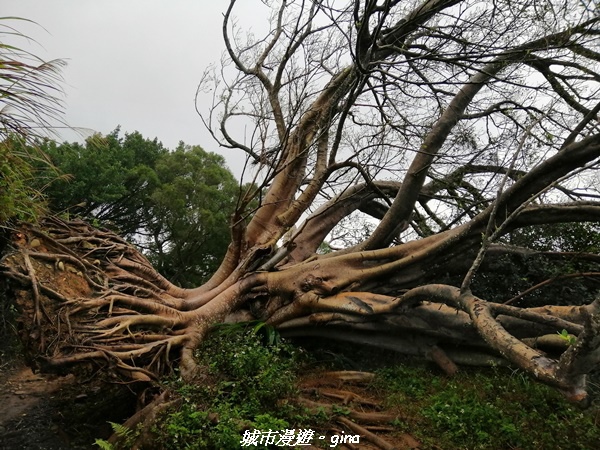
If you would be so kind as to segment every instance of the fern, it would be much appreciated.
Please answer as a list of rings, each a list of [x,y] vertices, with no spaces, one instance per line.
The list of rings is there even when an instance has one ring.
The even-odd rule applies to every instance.
[[[96,439],[93,445],[97,445],[101,450],[116,450],[119,448],[131,448],[135,440],[138,435],[138,433],[131,429],[123,425],[113,422],[108,422],[111,426],[115,434],[120,437],[120,444],[115,446],[107,441],[102,439]]]
[[[123,425],[113,422],[109,422],[114,432],[120,437],[127,439],[131,437],[133,433],[133,430]]]
[[[94,445],[96,445],[102,450],[115,450],[113,445],[109,443],[109,442],[102,439],[96,439],[94,443]]]

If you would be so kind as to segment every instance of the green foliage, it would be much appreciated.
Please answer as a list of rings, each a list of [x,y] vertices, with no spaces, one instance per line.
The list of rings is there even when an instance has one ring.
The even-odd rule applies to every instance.
[[[511,417],[507,417],[497,405],[479,396],[476,390],[463,391],[458,389],[456,385],[449,385],[447,389],[432,396],[430,400],[430,405],[423,409],[423,416],[431,420],[436,429],[445,434],[449,439],[466,448],[489,448],[494,443],[503,448],[509,448],[517,444],[519,435]]]
[[[131,448],[139,434],[138,432],[122,425],[114,422],[109,422],[115,434],[122,439],[121,443],[116,447],[107,441],[102,439],[96,439],[94,443],[103,450],[116,450],[117,448],[121,448],[126,449]]]
[[[185,287],[196,286],[205,281],[217,268],[230,241],[229,220],[235,208],[239,189],[238,183],[227,168],[222,157],[205,151],[200,146],[188,146],[181,143],[172,153],[156,140],[146,139],[136,132],[120,137],[118,128],[107,136],[93,136],[83,144],[47,142],[44,149],[56,166],[64,173],[72,175],[71,182],[61,181],[48,184],[47,180],[40,179],[38,188],[48,185],[45,190],[52,212],[77,215],[114,229],[139,245],[158,270],[173,282]]]
[[[71,175],[72,179],[48,184],[46,179],[39,181],[42,185],[46,185],[45,192],[49,198],[49,207],[56,213],[67,212],[85,217],[92,217],[112,225],[124,234],[134,233],[145,226],[144,217],[140,216],[147,205],[146,200],[151,194],[154,187],[158,184],[154,168],[160,156],[168,153],[156,139],[152,141],[145,139],[138,133],[126,134],[124,138],[119,138],[119,128],[107,136],[95,135],[87,139],[84,145],[77,143],[58,143],[51,141],[46,142],[44,148],[45,152],[62,172]]]
[[[149,231],[155,239],[149,247],[156,268],[170,279],[182,285],[196,285],[206,280],[217,268],[230,241],[229,223],[236,204],[239,187],[237,182],[225,165],[224,159],[219,155],[207,152],[197,146],[188,147],[181,143],[175,151],[167,154],[158,160],[155,169],[160,184],[153,192],[150,199],[152,206]]]
[[[42,164],[55,179],[58,175],[37,144],[44,133],[48,132],[54,123],[61,123],[62,106],[59,97],[60,69],[64,62],[60,60],[47,62],[28,52],[4,41],[8,39],[16,40],[29,38],[19,32],[11,22],[32,22],[26,19],[11,17],[2,17],[0,24],[0,226],[10,219],[34,221],[44,209],[43,199],[38,189],[32,186],[36,173],[34,167]]]
[[[385,368],[378,371],[378,377],[376,382],[378,387],[387,391],[392,395],[400,396],[396,398],[400,401],[408,400],[410,398],[422,398],[428,391],[430,380],[430,375],[425,369],[406,366],[394,366],[396,367]]]
[[[289,427],[293,420],[295,424],[302,413],[286,401],[295,392],[295,375],[302,357],[298,350],[271,335],[276,332],[263,324],[245,326],[241,325],[219,326],[196,353],[199,363],[206,367],[208,382],[200,386],[184,384],[179,381],[174,384],[184,403],[177,411],[169,412],[157,426],[158,448],[173,449],[238,449],[245,429],[280,430]]]
[[[516,448],[525,449],[554,448],[559,449],[586,449],[600,448],[600,429],[596,426],[593,415],[585,413],[568,405],[558,393],[519,372],[509,372],[498,370],[462,372],[451,379],[421,367],[399,366],[380,370],[373,385],[380,391],[384,391],[388,407],[397,406],[401,408],[405,416],[413,417],[413,424],[397,424],[423,441],[423,448],[474,449]]]
[[[591,222],[576,222],[570,223],[549,224],[519,229],[511,233],[509,240],[512,245],[522,246],[541,251],[585,252],[590,253],[600,253],[600,224]]]
[[[269,408],[278,400],[284,398],[292,393],[295,379],[294,369],[297,365],[297,350],[284,343],[265,345],[265,337],[252,328],[243,331],[232,333],[223,328],[199,350],[198,356],[202,364],[206,365],[213,376],[226,377],[220,384],[220,393],[225,394],[228,400],[235,402],[243,400],[246,406],[259,410],[264,407]]]
[[[96,439],[94,443],[94,445],[98,446],[102,450],[114,450],[114,446],[107,441],[102,439]]]
[[[160,437],[165,440],[165,448],[175,448],[196,449],[206,448],[208,445],[204,439],[203,434],[207,434],[207,430],[210,425],[209,416],[207,412],[197,411],[194,405],[188,403],[184,403],[180,410],[169,415],[165,423],[161,425],[161,433],[164,435]]]
[[[43,198],[40,192],[31,186],[35,175],[33,164],[36,157],[33,153],[25,152],[15,139],[7,139],[0,143],[0,225],[11,219],[34,221],[43,210]]]
[[[332,252],[333,250],[328,242],[324,241],[318,246],[317,253],[320,254],[327,254]]]
[[[526,295],[513,304],[514,306],[529,307],[548,305],[578,305],[589,304],[598,294],[597,276],[588,276],[600,271],[600,264],[593,258],[580,257],[580,253],[597,254],[600,250],[600,226],[596,223],[584,222],[542,225],[515,230],[509,235],[503,238],[503,243],[525,249],[521,252],[502,254],[490,252],[485,258],[473,281],[471,288],[474,294],[486,300],[502,303],[543,282],[551,280]],[[460,286],[465,273],[458,271],[454,273],[440,273],[435,282]],[[437,267],[433,266],[430,272],[435,273]],[[441,269],[447,271],[447,264]],[[578,276],[564,277],[577,274]]]
[[[561,332],[557,332],[560,337],[564,340],[570,345],[574,345],[577,341],[577,337],[573,335],[569,334],[567,330],[563,329]]]

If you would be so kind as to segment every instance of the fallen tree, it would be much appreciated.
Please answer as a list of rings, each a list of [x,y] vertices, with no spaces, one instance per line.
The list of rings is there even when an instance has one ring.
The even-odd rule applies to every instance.
[[[228,56],[235,70],[202,119],[221,145],[246,152],[255,180],[241,195],[231,222],[231,242],[223,262],[209,281],[195,289],[182,289],[162,277],[134,247],[114,234],[82,222],[48,218],[37,226],[25,224],[12,234],[12,249],[2,260],[2,275],[13,280],[25,338],[34,363],[43,370],[99,369],[127,380],[154,381],[177,366],[189,381],[202,372],[193,353],[215,323],[262,320],[290,336],[316,336],[392,348],[404,353],[426,356],[451,372],[453,363],[479,364],[508,362],[563,392],[572,402],[587,402],[586,377],[600,359],[600,299],[587,304],[548,301],[548,306],[529,308],[487,301],[471,289],[476,278],[487,271],[486,262],[504,254],[527,254],[528,248],[510,246],[506,237],[517,229],[545,224],[600,221],[597,170],[600,155],[598,45],[600,18],[582,2],[569,0],[553,2],[474,2],[454,0],[349,2],[340,6],[322,2],[283,2],[274,7],[266,37],[242,43],[231,18],[237,2],[232,0],[224,17],[224,36]],[[340,221],[369,216],[368,232],[341,248],[335,248]],[[206,72],[197,96],[220,89],[219,79],[229,71]],[[554,257],[600,262],[598,251],[556,253]],[[463,280],[455,285],[439,283],[448,273]],[[245,141],[235,137],[236,129],[254,130]],[[246,127],[233,127],[241,117],[247,120]],[[247,206],[258,200],[260,205],[249,212]]]

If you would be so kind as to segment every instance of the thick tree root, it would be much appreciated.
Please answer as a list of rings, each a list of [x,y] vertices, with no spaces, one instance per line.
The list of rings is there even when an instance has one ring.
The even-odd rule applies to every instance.
[[[382,450],[404,450],[419,448],[419,443],[407,435],[408,438],[404,438],[405,442],[392,444],[367,429],[344,417],[338,417],[337,421],[344,425],[352,431],[360,435],[364,439],[372,443]]]
[[[373,380],[374,374],[367,372],[345,371],[319,373],[317,377],[311,377],[301,382],[302,393],[312,398],[300,397],[297,402],[310,411],[325,413],[330,416],[332,421],[341,425],[343,429],[332,428],[328,431],[333,435],[344,436],[344,434],[359,435],[361,444],[368,442],[375,448],[385,450],[418,448],[420,444],[408,434],[396,435],[393,427],[388,425],[395,421],[405,419],[401,413],[381,411],[382,407],[381,403],[356,392],[356,387],[360,386],[361,390]],[[346,443],[348,448],[354,448],[351,443]],[[319,400],[332,399],[332,403]],[[341,400],[341,404],[336,403]]]
[[[94,373],[104,373],[119,381],[155,381],[178,365],[185,377],[192,380],[198,370],[192,354],[214,323],[260,319],[277,327],[286,336],[319,336],[387,348],[432,360],[449,374],[456,372],[456,365],[465,363],[502,365],[509,362],[562,391],[574,402],[586,402],[586,374],[596,365],[600,346],[597,303],[581,307],[520,308],[488,302],[452,286],[429,284],[412,288],[397,296],[360,291],[361,287],[409,262],[401,258],[413,248],[393,248],[370,253],[368,261],[359,255],[327,256],[315,262],[311,260],[270,272],[243,272],[257,253],[250,251],[238,269],[214,289],[185,290],[173,285],[156,272],[141,253],[113,233],[95,229],[82,221],[67,222],[50,217],[42,223],[43,228],[27,225],[13,235],[14,251],[3,257],[0,263],[2,276],[13,281],[13,290],[20,312],[21,336],[30,354],[33,367],[42,370],[60,372],[82,369]],[[566,348],[557,344],[556,338],[546,338],[563,330],[572,335]],[[430,241],[431,246],[443,245],[447,238]]]
[[[344,411],[347,416],[358,421],[370,424],[382,424],[389,423],[399,418],[399,415],[376,412],[363,412],[350,409]],[[299,398],[298,403],[316,413],[319,411],[323,411],[329,414],[335,415],[335,406],[302,398]]]
[[[186,330],[187,322],[179,309],[184,302],[184,291],[172,285],[153,270],[147,260],[133,247],[114,234],[107,231],[97,230],[80,221],[64,222],[53,217],[44,221],[44,232],[32,226],[25,225],[22,232],[15,233],[14,240],[16,251],[5,256],[2,260],[3,275],[15,281],[16,302],[21,312],[21,336],[34,367],[46,371],[63,371],[75,366],[94,371],[103,366],[108,373],[126,380],[150,381],[156,379],[157,375],[171,370],[175,350],[184,346],[189,340]]]

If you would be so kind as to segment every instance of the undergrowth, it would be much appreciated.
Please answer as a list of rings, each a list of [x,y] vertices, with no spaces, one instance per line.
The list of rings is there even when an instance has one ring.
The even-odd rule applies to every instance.
[[[397,364],[379,370],[364,394],[380,403],[386,412],[397,414],[393,431],[383,434],[392,439],[407,433],[420,441],[420,449],[452,450],[497,449],[537,450],[542,449],[600,449],[600,414],[597,408],[583,412],[567,404],[560,394],[521,373],[498,368],[486,370],[463,370],[451,378],[423,366]],[[317,369],[306,353],[280,340],[276,332],[262,324],[255,326],[228,325],[221,327],[207,339],[197,353],[197,360],[207,370],[203,382],[195,385],[186,384],[179,379],[172,379],[165,387],[177,392],[181,400],[180,406],[167,412],[155,425],[153,449],[163,450],[239,449],[245,430],[277,431],[302,428],[317,429],[335,422],[335,416],[345,416],[346,407],[332,405],[332,414],[321,411],[309,413],[294,401],[297,396],[298,372],[311,365],[310,373]],[[284,448],[280,446],[250,445],[252,449]]]
[[[308,416],[290,401],[296,394],[296,372],[303,358],[301,351],[282,341],[272,329],[260,324],[254,327],[223,326],[210,336],[198,351],[197,356],[199,363],[207,369],[208,382],[201,386],[185,384],[180,380],[173,381],[170,387],[176,390],[184,401],[177,411],[171,411],[156,427],[157,447],[171,450],[238,449],[244,430],[282,430],[303,422]]]
[[[554,390],[533,380],[523,373],[498,369],[463,371],[451,379],[422,367],[402,366],[379,370],[374,387],[387,398],[386,407],[400,407],[408,420],[396,423],[399,428],[410,433],[423,443],[422,448],[449,449],[533,449],[587,449],[591,450],[600,448],[600,431],[598,410],[583,411],[571,406]]]

